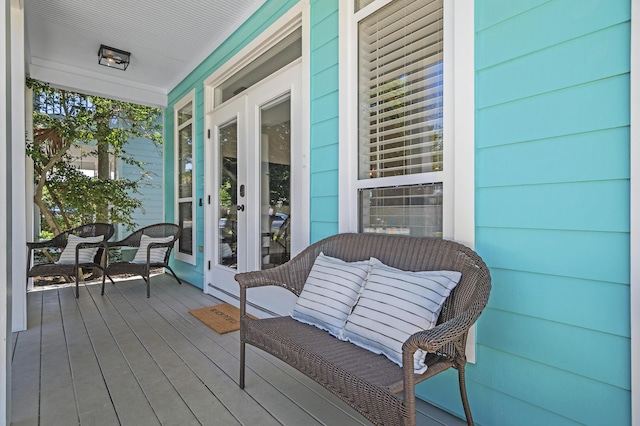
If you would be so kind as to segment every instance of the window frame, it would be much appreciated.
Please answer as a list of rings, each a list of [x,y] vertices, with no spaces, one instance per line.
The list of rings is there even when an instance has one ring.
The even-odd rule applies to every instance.
[[[179,251],[178,247],[173,251],[175,259],[194,265],[196,264],[196,229],[197,224],[196,219],[195,187],[196,167],[195,134],[196,102],[195,104],[195,90],[192,90],[174,105],[174,166],[175,170],[174,177],[174,192],[175,198],[174,207],[174,215],[175,223],[180,225],[180,203],[191,202],[192,226],[192,241],[191,254],[187,254]],[[192,189],[190,197],[180,197],[180,184],[179,180],[180,172],[179,156],[180,150],[180,140],[179,135],[180,131],[191,125],[192,175]],[[180,124],[178,116],[180,110],[189,104],[190,102],[192,106],[192,113],[191,118]],[[183,236],[186,230],[182,229]]]
[[[474,92],[475,81],[474,46],[475,31],[474,26],[474,0],[444,0],[444,100],[444,126],[449,143],[445,145],[442,183],[450,188],[443,191],[443,238],[457,241],[473,249],[475,240],[474,179],[475,136],[474,121],[475,115]],[[358,179],[358,66],[357,62],[358,34],[358,22],[395,0],[376,0],[356,12],[354,0],[341,2],[339,13],[339,55],[341,65],[339,79],[340,90],[339,115],[340,154],[339,232],[358,232],[359,227],[358,189],[384,183],[384,187],[425,183],[423,174],[399,176],[380,179],[367,179],[367,183]],[[467,352],[468,362],[475,362],[475,327],[469,333]]]

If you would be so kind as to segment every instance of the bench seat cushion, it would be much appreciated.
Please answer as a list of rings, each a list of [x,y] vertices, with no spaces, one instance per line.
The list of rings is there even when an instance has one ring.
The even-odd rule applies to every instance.
[[[381,401],[377,404],[368,403],[361,408],[371,410],[364,415],[370,419],[377,419],[384,424],[399,424],[396,417],[393,422],[387,416],[396,416],[400,413],[407,414],[400,398],[394,394],[402,391],[402,368],[382,355],[378,355],[345,341],[338,340],[326,332],[288,317],[278,317],[258,320],[243,316],[241,322],[246,342],[271,354],[284,361],[322,385],[342,399],[350,403],[367,400],[373,395]],[[426,359],[429,366],[428,372],[416,379],[423,380],[452,366],[452,361],[430,353]],[[389,403],[396,406],[397,410],[389,410]]]

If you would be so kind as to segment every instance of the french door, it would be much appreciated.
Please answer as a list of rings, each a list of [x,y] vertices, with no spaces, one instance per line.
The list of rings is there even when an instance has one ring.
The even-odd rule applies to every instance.
[[[216,223],[207,229],[208,237],[207,256],[210,260],[206,274],[206,291],[224,300],[238,298],[238,286],[233,277],[239,272],[271,268],[284,263],[309,242],[297,229],[303,221],[301,175],[303,171],[301,147],[294,142],[300,139],[301,119],[300,108],[300,66],[294,64],[246,90],[240,95],[228,101],[209,114],[208,119],[211,137],[208,141],[210,155],[206,166],[214,170],[208,183],[214,198],[208,206],[209,223]],[[289,312],[294,300],[292,295],[284,294],[282,289],[259,289],[249,293],[249,302],[267,311],[281,314]]]

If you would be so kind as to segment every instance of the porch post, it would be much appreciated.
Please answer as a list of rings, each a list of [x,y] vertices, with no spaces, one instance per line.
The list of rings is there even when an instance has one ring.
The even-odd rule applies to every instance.
[[[27,221],[27,204],[26,200],[27,186],[32,182],[31,175],[26,174],[25,129],[25,49],[24,26],[24,9],[23,2],[19,0],[11,0],[11,47],[11,77],[10,81],[11,99],[11,140],[11,157],[8,162],[11,190],[11,196],[8,204],[11,208],[12,214],[11,225],[12,233],[10,242],[12,255],[11,261],[12,303],[12,324],[11,331],[21,331],[26,329],[27,325],[25,278],[27,231],[31,232],[31,223]]]
[[[0,115],[0,202],[6,206],[6,214],[0,215],[0,423],[10,424],[10,355],[11,306],[10,273],[11,269],[10,254],[10,225],[11,211],[8,196],[10,192],[9,186],[10,178],[8,171],[8,166],[11,160],[11,108],[10,67],[11,63],[10,52],[10,15],[10,0],[4,0],[0,12],[0,54],[0,97],[2,104]]]

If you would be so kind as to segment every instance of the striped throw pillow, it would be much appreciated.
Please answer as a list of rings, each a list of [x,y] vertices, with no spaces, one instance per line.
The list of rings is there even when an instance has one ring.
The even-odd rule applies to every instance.
[[[321,253],[316,259],[291,315],[291,318],[327,331],[334,336],[340,338],[346,321],[356,302],[370,268],[370,260],[353,262],[346,262],[340,259],[329,257]]]
[[[104,236],[88,237],[80,237],[72,234],[68,236],[66,247],[63,250],[56,264],[75,264],[75,256],[76,246],[81,243],[95,243],[103,241]],[[79,255],[78,260],[79,264],[93,263],[95,257],[100,247],[92,247],[92,248],[79,249]]]
[[[456,271],[426,271],[412,272],[399,270],[383,264],[376,259],[372,259],[372,266],[363,291],[344,328],[345,339],[361,347],[386,356],[398,365],[402,366],[402,344],[414,333],[435,327],[442,305],[461,278],[461,273]],[[427,367],[424,361],[426,353],[419,349],[414,356],[414,372],[420,374],[426,371]]]
[[[140,246],[134,258],[130,263],[139,264],[145,264],[147,261],[147,248],[150,243],[167,243],[173,240],[173,236],[153,238],[143,234],[140,240]],[[164,263],[164,260],[168,247],[160,247],[150,249],[150,264],[159,263]]]

